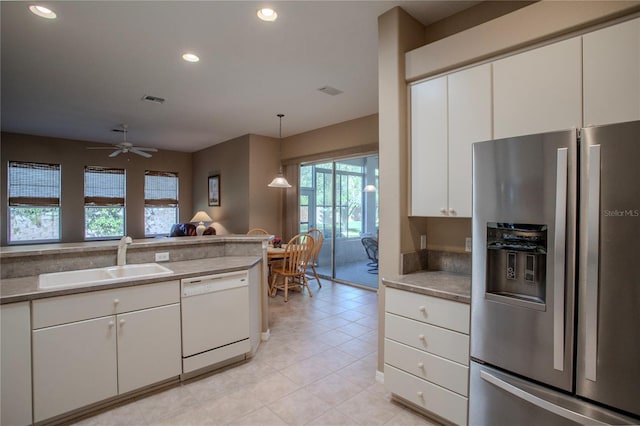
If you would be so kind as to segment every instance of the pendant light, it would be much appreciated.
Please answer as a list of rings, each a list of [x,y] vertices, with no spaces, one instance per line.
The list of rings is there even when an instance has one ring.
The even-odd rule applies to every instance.
[[[268,184],[269,187],[282,188],[291,188],[291,186],[286,179],[283,174],[282,164],[281,166],[278,175],[273,179],[271,183]],[[279,132],[280,142],[282,139],[282,119],[284,116],[284,114],[277,114],[280,121]]]

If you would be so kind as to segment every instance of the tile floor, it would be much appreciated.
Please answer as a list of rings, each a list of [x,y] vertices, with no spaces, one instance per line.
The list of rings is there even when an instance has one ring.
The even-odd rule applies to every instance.
[[[322,289],[312,280],[313,299],[306,293],[293,292],[285,305],[281,292],[270,300],[270,317],[271,337],[268,342],[262,342],[254,358],[243,364],[132,402],[76,423],[82,425],[304,425],[433,425],[428,420],[392,401],[382,385],[375,380],[377,356],[377,294],[373,292],[324,280]]]

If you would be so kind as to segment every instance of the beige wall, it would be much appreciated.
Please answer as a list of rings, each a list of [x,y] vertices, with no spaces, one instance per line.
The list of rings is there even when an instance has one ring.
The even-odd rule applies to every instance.
[[[341,156],[377,152],[379,136],[378,127],[378,114],[371,115],[325,127],[288,137],[283,139],[281,156],[283,163],[291,163],[324,159],[334,156]]]
[[[0,207],[4,225],[1,230],[1,245],[7,245],[7,227],[4,219],[7,218],[7,188],[6,181],[8,161],[28,161],[61,164],[62,183],[61,206],[61,242],[78,242],[84,240],[84,169],[86,165],[122,168],[126,169],[126,233],[134,238],[144,238],[144,170],[152,170],[177,172],[179,177],[179,215],[181,221],[188,221],[192,216],[191,177],[191,154],[172,151],[161,151],[154,153],[152,158],[147,159],[134,154],[122,154],[113,158],[108,157],[109,150],[86,150],[90,146],[106,146],[90,142],[18,134],[2,133],[1,138],[2,178]]]
[[[281,236],[283,224],[282,215],[282,203],[284,191],[279,188],[271,188],[267,186],[273,179],[279,171],[280,161],[279,157],[280,149],[280,140],[278,139],[255,135],[251,135],[249,159],[250,180],[249,191],[249,217],[248,228],[262,228],[275,235]]]
[[[193,182],[192,191],[194,212],[200,210],[206,211],[214,221],[214,226],[218,234],[246,233],[248,229],[249,215],[249,167],[250,135],[246,135],[215,145],[193,153]],[[213,207],[208,205],[208,177],[213,175],[220,175],[220,206]]]
[[[253,227],[264,228],[276,234],[282,227],[280,193],[278,189],[266,187],[279,170],[279,140],[272,138],[255,135],[245,135],[207,148],[193,154],[193,197],[194,211],[205,210],[214,220],[214,226],[219,234],[243,234]],[[212,175],[220,175],[220,207],[208,206],[208,177]]]
[[[408,152],[407,87],[404,76],[404,53],[422,44],[424,36],[422,25],[416,21],[400,8],[394,8],[379,17],[378,23],[379,45],[378,49],[379,97],[379,151],[380,167],[379,216],[380,220],[379,235],[380,244],[379,259],[379,277],[394,276],[400,274],[400,255],[403,243],[411,242],[411,234],[408,216]],[[379,291],[379,320],[378,371],[383,371],[384,307],[384,291]]]

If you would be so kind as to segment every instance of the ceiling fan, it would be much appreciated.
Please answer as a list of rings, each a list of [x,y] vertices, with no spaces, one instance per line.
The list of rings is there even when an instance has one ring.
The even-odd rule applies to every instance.
[[[128,126],[122,123],[121,128],[112,129],[112,131],[117,132],[123,133],[123,143],[116,144],[112,147],[87,147],[87,149],[109,149],[111,150],[115,148],[116,150],[111,153],[108,157],[115,157],[122,153],[126,153],[131,152],[146,158],[152,157],[152,155],[146,152],[155,152],[159,151],[155,148],[139,147],[127,142],[126,135],[128,131]]]

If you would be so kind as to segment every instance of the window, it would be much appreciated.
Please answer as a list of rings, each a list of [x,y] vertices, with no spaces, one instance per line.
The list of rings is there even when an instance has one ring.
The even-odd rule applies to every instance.
[[[116,238],[125,235],[125,170],[95,166],[86,166],[84,175],[85,191],[85,239]]]
[[[178,174],[173,172],[145,171],[145,236],[169,235],[172,225],[178,222]]]
[[[16,162],[10,161],[8,165],[8,195],[9,235],[8,242],[11,243],[60,240],[60,205],[61,183],[61,169],[59,164],[46,164],[27,162]]]

